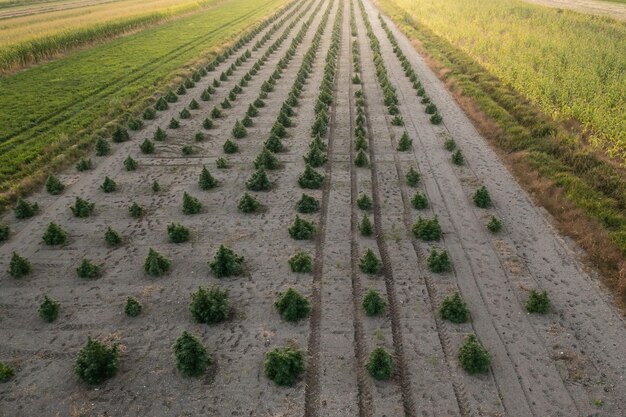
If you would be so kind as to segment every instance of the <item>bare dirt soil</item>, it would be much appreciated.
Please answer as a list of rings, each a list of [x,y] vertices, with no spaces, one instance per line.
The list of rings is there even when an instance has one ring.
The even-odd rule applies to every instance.
[[[319,0],[311,7],[211,131],[202,129],[202,121],[283,31],[288,22],[223,84],[207,103],[198,99],[202,91],[241,54],[232,56],[137,132],[131,132],[131,141],[114,145],[111,157],[93,157],[95,169],[79,173],[71,169],[59,176],[68,187],[60,197],[39,192],[28,198],[39,203],[42,211],[32,219],[18,220],[9,212],[2,220],[14,230],[8,242],[0,245],[0,360],[16,368],[16,377],[0,386],[0,417],[61,416],[411,416],[626,416],[626,325],[597,279],[579,263],[578,249],[555,232],[548,216],[531,201],[405,37],[386,19],[445,122],[433,126],[383,31],[374,5],[368,0],[364,4],[392,83],[396,87],[405,126],[393,126],[383,101],[362,14],[355,0],[356,37],[351,35],[349,0],[324,0],[300,46],[244,139],[232,139],[231,129],[253,101]],[[322,190],[305,190],[322,201],[320,212],[301,216],[318,223],[316,240],[293,241],[286,230],[296,216],[294,207],[302,192],[296,178],[304,170],[314,112],[336,14],[341,7],[343,15],[326,165],[318,170],[327,176]],[[270,191],[253,193],[266,207],[261,214],[241,214],[236,208],[260,152],[328,6],[331,12],[286,140],[287,151],[278,155],[283,167],[268,173],[274,185]],[[119,374],[96,388],[83,385],[71,371],[76,356],[89,335],[123,344]],[[306,374],[291,388],[278,387],[262,375],[265,351],[291,343],[308,350]],[[213,326],[194,323],[188,308],[190,293],[200,285],[221,285],[229,290],[235,312],[230,320]],[[184,329],[197,334],[216,361],[200,379],[182,377],[176,370],[171,346]],[[456,361],[458,347],[473,332],[493,356],[490,373],[468,376]],[[277,294],[292,286],[312,299],[312,317],[293,325],[282,320],[273,306]],[[221,243],[245,256],[246,275],[217,280],[206,265]],[[355,90],[363,88],[369,144],[370,167],[354,166]],[[442,320],[436,312],[441,299],[454,291],[460,291],[471,312],[471,323],[457,325]],[[394,355],[394,379],[381,383],[370,378],[364,367],[370,352],[380,345]],[[419,216],[439,216],[444,238],[432,244],[417,241],[409,229]],[[172,259],[172,271],[163,278],[149,278],[142,269],[149,247]],[[547,315],[528,315],[523,306],[531,287],[548,290],[554,306]],[[375,236],[363,238],[356,229],[362,215],[355,202],[363,192],[372,196]],[[430,207],[417,213],[409,204],[413,191],[403,178],[411,166],[423,175],[418,190],[427,194]],[[390,304],[385,316],[366,317],[360,303],[369,288],[377,289]],[[430,273],[425,261],[431,247],[447,248],[454,265],[452,273]],[[42,245],[41,235],[52,220],[70,232],[69,243],[56,249]],[[5,273],[13,250],[32,260],[34,273],[18,281]],[[36,311],[45,293],[61,302],[61,315],[52,325],[41,322]],[[286,260],[301,249],[315,256],[315,270],[308,274],[293,274]],[[384,261],[381,276],[362,274],[357,259],[369,247]],[[104,275],[95,281],[77,278],[75,270],[84,256],[104,265]],[[177,221],[193,230],[190,243],[168,243],[166,226]],[[95,215],[86,219],[74,218],[69,208],[77,196],[96,202]],[[169,137],[156,145],[155,155],[142,155],[138,146],[161,126]],[[486,210],[475,207],[470,196],[481,184],[489,188],[495,207]],[[187,191],[205,205],[201,214],[189,216],[181,212],[182,193]],[[165,128],[194,97],[201,105],[177,130]],[[463,167],[454,166],[442,143],[453,137],[467,160]],[[196,182],[204,164],[219,181],[219,187],[203,192]],[[145,309],[136,319],[124,316],[123,307],[127,296],[136,296]],[[102,237],[109,224],[125,237],[120,248],[107,248]],[[351,50],[354,39],[360,51],[362,86],[354,85]],[[504,231],[494,236],[485,229],[485,221],[491,214],[503,219]],[[397,152],[397,142],[405,130],[413,140],[412,152]],[[148,210],[144,218],[131,219],[127,207],[135,200]],[[117,182],[119,190],[107,195],[98,188],[107,175]],[[225,156],[221,145],[229,138],[238,142],[241,152]],[[121,163],[129,154],[139,162],[139,170],[128,173]],[[214,166],[218,157],[227,157],[232,167],[221,171]],[[192,144],[195,154],[184,157],[180,149]],[[158,179],[163,191],[154,195],[150,185]],[[205,142],[194,142],[196,131],[206,132]]]

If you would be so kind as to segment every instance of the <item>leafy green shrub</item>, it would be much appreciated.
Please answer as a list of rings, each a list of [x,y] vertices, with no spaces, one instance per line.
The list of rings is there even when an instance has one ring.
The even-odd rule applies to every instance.
[[[129,156],[124,160],[123,164],[126,170],[129,171],[134,171],[137,169],[138,165],[138,163],[130,156]]]
[[[104,235],[104,239],[106,243],[110,246],[116,246],[122,243],[122,239],[120,235],[114,230],[110,227],[107,227],[107,228]]]
[[[50,323],[56,320],[58,316],[60,308],[60,304],[55,300],[50,298],[46,295],[44,295],[44,300],[40,306],[38,310],[39,315],[41,319],[48,323]]]
[[[214,125],[211,119],[205,118],[202,125],[203,125],[203,128],[208,130],[213,128],[214,126]]]
[[[167,94],[166,93],[165,100],[169,103],[173,103],[178,101],[178,97],[177,96],[174,92],[170,90]]]
[[[262,108],[265,107],[265,103],[264,102],[261,98],[257,98],[253,103],[254,107],[258,108]]]
[[[458,354],[458,359],[464,370],[470,374],[480,373],[484,373],[488,371],[491,363],[491,357],[487,350],[480,344],[475,335],[472,334],[467,337],[464,343],[460,348]]]
[[[32,270],[32,267],[29,261],[25,258],[20,256],[13,252],[9,263],[9,267],[8,272],[10,276],[17,279],[21,278],[30,274]]]
[[[455,293],[444,298],[439,307],[439,313],[443,319],[448,320],[454,323],[463,323],[469,321],[469,311],[466,304],[457,291]]]
[[[53,175],[49,175],[45,183],[45,187],[47,192],[52,195],[57,195],[61,193],[64,189],[65,187],[63,183],[55,176]]]
[[[316,227],[314,223],[305,220],[296,215],[296,219],[292,225],[288,230],[290,235],[293,239],[300,240],[306,240],[312,238],[316,231]]]
[[[168,126],[170,129],[176,129],[180,127],[180,122],[174,118],[172,118],[169,123]]]
[[[87,159],[83,158],[76,164],[76,167],[77,171],[81,172],[89,170],[91,170],[93,166],[92,163],[91,159]]]
[[[129,214],[134,218],[139,218],[143,216],[144,212],[144,210],[142,206],[135,202],[133,202],[133,203],[129,208]]]
[[[264,372],[267,377],[278,385],[283,386],[289,386],[293,384],[300,374],[304,373],[305,367],[304,354],[301,350],[291,347],[286,347],[282,348],[278,348],[266,353],[264,365]]]
[[[115,375],[119,367],[119,355],[117,343],[110,347],[99,341],[88,337],[87,343],[79,352],[74,367],[75,374],[84,382],[91,385],[99,384]]]
[[[111,148],[111,147],[108,141],[104,139],[100,138],[101,139],[98,139],[95,145],[96,156],[105,156],[109,154],[110,154]]]
[[[76,197],[74,206],[71,206],[70,208],[75,217],[84,218],[88,217],[92,214],[95,207],[95,203],[92,203],[82,199],[80,197]]]
[[[373,289],[369,289],[365,296],[364,296],[362,305],[365,311],[368,316],[377,316],[383,314],[387,306],[387,302],[383,298],[377,291]]]
[[[281,140],[279,136],[274,135],[271,135],[266,141],[264,144],[264,147],[269,150],[275,153],[283,152],[284,148]]]
[[[457,151],[453,153],[451,158],[453,163],[458,166],[460,166],[464,164],[464,158],[462,152],[461,154],[461,150],[457,150]]]
[[[431,123],[435,125],[437,125],[441,123],[442,121],[442,116],[437,112],[431,116],[430,119]]]
[[[270,132],[271,134],[279,137],[280,138],[284,138],[287,134],[286,128],[278,121],[274,123]]]
[[[118,125],[115,129],[112,134],[112,138],[113,142],[118,143],[124,142],[129,140],[129,135],[127,130],[121,126]]]
[[[225,97],[224,101],[221,102],[220,105],[222,108],[223,109],[228,109],[232,108],[232,105],[227,97],[226,99]]]
[[[193,98],[189,105],[189,109],[193,110],[197,110],[200,107],[198,102],[194,99]]]
[[[187,156],[192,155],[194,152],[194,148],[190,145],[186,145],[181,148],[182,155]]]
[[[161,187],[158,181],[154,180],[151,186],[152,191],[155,193],[157,193],[161,191]]]
[[[196,132],[194,135],[194,139],[196,142],[200,142],[204,141],[205,137],[204,133],[200,132]]]
[[[211,112],[211,118],[214,119],[220,118],[222,117],[222,113],[220,109],[216,107],[214,107]]]
[[[0,224],[0,242],[2,242],[8,240],[10,233],[10,229],[8,225],[1,223]]]
[[[136,131],[141,129],[144,125],[143,121],[142,120],[137,118],[133,118],[128,122],[128,126],[130,130]]]
[[[530,313],[535,313],[544,314],[548,312],[550,307],[550,300],[547,291],[540,292],[534,289],[532,289],[525,305],[526,310]]]
[[[374,232],[374,227],[367,214],[364,214],[362,219],[359,225],[359,230],[362,236],[371,236]]]
[[[473,200],[477,207],[482,208],[489,208],[492,204],[491,198],[489,193],[485,186],[483,186],[477,190],[473,196]]]
[[[426,105],[425,110],[426,113],[431,115],[436,113],[437,112],[437,108],[435,104],[431,103],[430,103]]]
[[[364,151],[363,150],[359,150],[354,160],[354,162],[355,166],[360,167],[364,167],[368,166],[369,162],[368,158]]]
[[[380,261],[372,250],[368,248],[364,254],[359,261],[359,266],[362,272],[369,274],[378,274],[382,271],[383,265],[381,261]]]
[[[4,383],[8,381],[14,376],[14,372],[13,368],[8,365],[4,363],[0,362],[0,383]]]
[[[452,266],[449,257],[448,252],[445,250],[438,251],[437,249],[433,248],[430,252],[427,262],[429,268],[431,272],[438,273],[446,272],[451,270]]]
[[[184,214],[191,215],[199,213],[202,209],[202,205],[198,199],[192,196],[185,192],[184,191],[183,197],[182,210]]]
[[[32,217],[39,212],[39,207],[37,203],[32,203],[28,201],[18,197],[14,211],[15,217],[18,219],[23,219]]]
[[[157,129],[154,134],[153,137],[155,141],[163,141],[167,138],[167,134],[164,130],[159,127],[157,127]]]
[[[399,151],[407,151],[411,149],[412,145],[412,139],[410,139],[407,132],[405,131],[402,135],[398,144],[397,149]]]
[[[244,261],[244,257],[238,255],[232,250],[221,244],[213,260],[209,265],[214,275],[219,278],[223,277],[240,275],[242,271],[242,265]]]
[[[411,204],[413,208],[418,209],[424,209],[428,207],[428,201],[424,193],[416,192],[413,196],[411,200]]]
[[[202,190],[208,190],[214,188],[218,185],[218,181],[212,176],[206,167],[207,166],[203,166],[203,168],[199,177],[199,185]]]
[[[184,108],[183,109],[179,114],[180,119],[184,120],[187,119],[191,118],[191,114],[188,109]]]
[[[216,167],[219,169],[228,169],[230,166],[228,162],[225,158],[221,157],[216,160]]]
[[[250,213],[257,212],[261,207],[260,202],[254,197],[247,193],[245,193],[238,203],[238,208],[240,212],[246,213]]]
[[[262,167],[255,172],[251,176],[246,182],[246,186],[248,190],[255,191],[266,191],[271,188],[271,184],[266,172]]]
[[[412,167],[411,167],[408,172],[407,172],[405,177],[406,177],[407,184],[412,187],[416,187],[418,185],[421,178],[420,174]]]
[[[258,169],[263,168],[269,170],[274,170],[279,168],[279,163],[278,159],[275,154],[268,149],[264,147],[261,152],[257,156],[254,162],[254,166]]]
[[[497,218],[495,216],[491,216],[486,226],[489,231],[493,233],[497,233],[501,230],[503,226],[501,221]]]
[[[178,88],[176,92],[177,95],[182,95],[186,94],[186,90],[185,86],[181,84]]]
[[[250,117],[257,117],[259,113],[257,108],[252,104],[250,104],[247,110],[246,115]]]
[[[366,194],[362,194],[357,200],[357,206],[362,210],[370,210],[372,207],[372,201],[370,197]]]
[[[299,213],[311,213],[315,212],[319,210],[320,202],[314,198],[303,193],[301,198],[296,204],[296,211]]]
[[[390,379],[393,373],[393,358],[384,348],[378,347],[371,352],[368,362],[366,366],[370,376],[378,380],[386,380]]]
[[[130,317],[135,317],[139,315],[142,310],[142,306],[140,302],[138,300],[133,297],[127,297],[126,303],[124,309],[125,314]]]
[[[146,108],[144,111],[142,116],[144,120],[153,120],[156,116],[156,112],[154,109],[150,108]],[[164,104],[167,106],[167,103]]]
[[[319,167],[323,165],[327,162],[328,158],[325,151],[316,146],[311,146],[309,152],[307,155],[303,157],[305,162],[309,164],[312,167]]]
[[[157,101],[154,106],[156,110],[160,111],[164,111],[165,110],[169,107],[167,101],[162,97],[157,100]],[[144,118],[145,118],[147,113],[148,116],[152,115],[152,117],[150,118],[155,118],[154,117],[153,113],[149,112],[148,113],[144,112]]]
[[[43,240],[46,245],[54,246],[55,245],[61,245],[67,242],[68,236],[67,232],[64,231],[60,226],[53,222],[51,222],[45,232],[43,236]]]
[[[413,226],[412,230],[415,236],[425,241],[429,241],[438,240],[441,236],[441,229],[440,225],[436,216],[431,219],[426,219],[419,216],[417,222]]]
[[[189,229],[182,225],[178,223],[172,223],[167,226],[167,232],[170,242],[175,243],[180,243],[187,242],[190,237],[190,233]]]
[[[309,189],[317,189],[321,187],[324,181],[325,176],[317,172],[308,164],[306,164],[304,172],[300,175],[298,179],[298,183],[302,188]]]
[[[148,254],[144,263],[144,271],[149,275],[155,277],[161,276],[168,272],[171,266],[171,261],[166,258],[151,248],[150,248]]]
[[[451,152],[452,151],[456,149],[456,143],[453,138],[449,138],[445,140],[444,145],[444,149]]]
[[[148,139],[146,139],[141,143],[139,147],[140,149],[143,154],[153,154],[155,150],[155,146],[153,142]]]
[[[242,120],[241,124],[245,127],[248,128],[253,126],[253,121],[247,114]]]
[[[84,258],[81,263],[77,269],[77,274],[80,278],[91,279],[98,278],[101,274],[101,269],[99,266],[92,263],[88,259]]]
[[[297,291],[290,287],[285,293],[281,293],[274,304],[282,318],[287,321],[293,322],[294,321],[298,321],[305,318],[310,314],[311,308],[309,300]]]
[[[106,176],[104,181],[100,188],[106,193],[110,193],[115,191],[117,187],[117,185],[115,181],[110,178],[111,177]]]
[[[229,299],[228,290],[219,288],[218,286],[207,288],[200,286],[197,291],[191,294],[191,302],[189,307],[194,320],[199,323],[213,324],[221,322],[228,319],[231,309]]]
[[[239,152],[239,146],[234,142],[229,139],[224,143],[223,148],[224,152],[228,154],[231,154]]]
[[[404,125],[404,121],[401,115],[396,115],[392,118],[391,123],[394,126],[402,126]]]
[[[299,251],[288,260],[292,272],[303,273],[307,273],[312,271],[312,265],[313,263],[311,255],[303,251]]]

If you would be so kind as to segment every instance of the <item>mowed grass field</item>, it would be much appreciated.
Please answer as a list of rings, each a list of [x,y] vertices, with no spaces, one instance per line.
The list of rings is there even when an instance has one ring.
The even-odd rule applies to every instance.
[[[409,14],[414,19],[470,56],[507,84],[538,105],[548,114],[560,121],[577,120],[589,131],[589,141],[607,150],[612,154],[626,160],[626,48],[626,24],[605,18],[533,5],[517,0],[495,0],[487,2],[476,0],[457,2],[438,0],[381,0],[382,5],[393,5]]]
[[[23,188],[22,180],[28,177],[29,183],[44,175],[44,171],[65,163],[59,155],[74,155],[93,142],[92,129],[145,103],[146,98],[163,89],[166,83],[178,73],[185,73],[184,67],[204,57],[206,61],[218,47],[240,35],[255,23],[285,4],[285,0],[225,0],[213,7],[190,16],[116,40],[22,72],[0,79],[0,106],[3,110],[0,115],[0,193],[5,200],[8,195]]]
[[[77,0],[61,2],[22,3],[9,7],[10,3],[3,3],[5,8],[0,7],[0,72],[14,71],[22,67],[76,48],[82,45],[113,37],[122,33],[135,30],[159,23],[178,15],[195,11],[211,6],[216,0]]]

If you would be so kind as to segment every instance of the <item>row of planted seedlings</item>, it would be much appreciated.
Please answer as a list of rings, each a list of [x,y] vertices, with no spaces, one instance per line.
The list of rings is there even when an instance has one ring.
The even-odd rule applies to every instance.
[[[422,97],[421,103],[425,105],[425,112],[431,115],[431,123],[438,124],[442,121],[441,117],[435,104],[432,103],[418,77],[414,68],[400,47],[395,36],[381,15],[379,14],[379,20],[384,30],[396,56],[400,62],[406,76],[412,84],[418,96]],[[524,306],[528,312],[544,314],[548,312],[550,308],[550,298],[546,290],[531,289],[527,300]],[[486,210],[491,209],[495,214],[495,208],[490,193],[484,185],[479,188],[472,194],[472,200],[477,208]],[[447,135],[444,141],[443,146],[445,150],[451,153],[451,161],[454,165],[461,166],[465,165],[465,159],[455,140],[451,136]],[[502,221],[492,213],[485,224],[485,228],[490,232],[494,234],[500,233],[503,229]]]
[[[90,384],[97,384],[114,375],[119,365],[119,352],[116,345],[108,346],[90,337],[83,349],[79,352],[74,368],[76,374],[84,381]],[[230,309],[228,291],[217,287],[201,288],[191,295],[190,311],[196,321],[202,323],[216,323],[229,317]],[[194,335],[184,332],[173,346],[177,368],[185,375],[200,375],[212,361],[211,356]],[[216,251],[213,261],[208,264],[216,278],[241,274],[244,258],[223,245]],[[245,43],[239,41],[235,46],[226,51],[206,67],[199,70],[178,89],[176,94],[170,92],[164,106],[177,100],[177,96],[185,94],[187,89],[194,87],[194,83],[209,71],[213,71]],[[171,267],[171,260],[149,248],[143,267],[146,274],[155,277],[167,274]],[[68,242],[69,234],[60,226],[52,221],[43,235],[42,240],[47,246],[62,246]],[[37,311],[44,322],[52,323],[58,318],[61,307],[61,302],[45,295]],[[9,274],[15,278],[22,278],[32,273],[32,266],[29,260],[13,252],[9,265]],[[80,278],[95,279],[102,275],[104,267],[84,258],[75,271]],[[171,243],[180,243],[188,241],[192,232],[180,224],[173,223],[167,226],[167,234]],[[17,219],[25,219],[35,216],[39,211],[38,204],[22,199],[17,202],[14,212]],[[84,218],[91,216],[95,208],[95,204],[78,197],[71,210],[75,217]],[[199,200],[185,193],[183,197],[182,212],[189,215],[199,213],[203,207]],[[103,237],[108,247],[118,247],[126,244],[127,239],[108,226]],[[141,313],[143,306],[135,297],[128,297],[124,306],[126,316],[135,317]],[[65,191],[65,185],[56,176],[50,176],[45,187],[50,194],[59,195]],[[204,166],[198,181],[200,189],[207,190],[215,187],[217,182]],[[130,139],[128,131],[119,125],[113,133],[113,142],[124,142]],[[98,157],[110,154],[110,143],[101,139],[95,147]],[[117,184],[110,178],[106,176],[100,190],[106,193],[116,192]],[[141,218],[146,210],[134,202],[129,208],[130,217]],[[14,371],[10,366],[0,363],[0,377],[8,379],[13,376]],[[251,54],[247,50],[226,73],[234,71],[235,67],[242,65]],[[139,164],[129,156],[124,162],[125,168],[130,171],[136,170]],[[215,79],[212,86],[203,92],[203,99],[209,100],[214,88],[219,87],[219,83]],[[83,159],[77,165],[77,170],[82,171],[92,168],[91,161]],[[8,226],[0,225],[0,240],[7,240],[9,236]],[[259,48],[272,35],[268,32],[254,47]],[[149,107],[143,115],[148,120],[155,113]],[[144,126],[142,121],[134,123],[130,122],[136,131]],[[160,192],[160,185],[156,181],[151,185],[154,192]],[[312,3],[300,15],[300,19],[310,7]],[[142,153],[147,145],[142,144]],[[225,81],[224,72],[221,78]]]

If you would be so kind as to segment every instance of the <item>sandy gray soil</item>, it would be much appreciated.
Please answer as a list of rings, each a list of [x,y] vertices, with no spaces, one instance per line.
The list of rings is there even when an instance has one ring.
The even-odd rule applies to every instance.
[[[556,8],[573,10],[578,12],[603,16],[607,16],[619,20],[626,21],[626,5],[609,1],[593,0],[523,0],[531,3]]]
[[[244,51],[228,59],[127,142],[116,146],[111,157],[94,158],[95,170],[78,173],[70,169],[60,177],[69,187],[57,198],[40,191],[30,198],[41,205],[42,212],[30,220],[17,221],[11,212],[2,219],[15,231],[0,250],[0,360],[16,367],[16,377],[0,386],[0,416],[364,416],[626,416],[625,322],[595,278],[578,263],[576,247],[558,236],[547,215],[533,204],[407,40],[388,20],[401,46],[445,120],[441,126],[431,125],[379,22],[376,7],[367,0],[364,6],[380,45],[391,81],[397,89],[405,127],[392,127],[378,84],[363,18],[355,1],[356,38],[350,32],[350,3],[346,0],[324,0],[296,53],[244,139],[237,140],[242,152],[225,156],[222,149],[236,119],[240,119],[319,2],[305,11],[303,18],[208,134],[205,142],[194,143],[193,136],[211,110],[282,33],[287,23],[219,88],[217,93],[176,130],[167,129],[168,140],[156,143],[156,154],[142,156],[137,146],[177,114]],[[317,96],[336,12],[343,9],[334,103],[330,110],[329,163],[317,170],[327,175],[323,190],[306,191],[322,201],[321,212],[303,216],[316,222],[320,232],[314,241],[294,241],[286,231],[296,214],[294,207],[302,192],[295,181],[304,168]],[[269,173],[274,185],[271,191],[254,193],[267,209],[262,214],[244,215],[236,208],[261,147],[293,82],[327,7],[332,7],[312,69],[293,119],[280,169]],[[120,342],[125,347],[118,375],[96,388],[85,387],[72,373],[73,360],[88,335]],[[291,388],[279,388],[263,376],[264,352],[288,342],[308,350],[307,373]],[[228,287],[235,310],[232,320],[213,326],[195,324],[188,310],[190,292],[207,283]],[[184,329],[198,335],[216,360],[204,378],[184,378],[175,369],[171,346]],[[353,163],[355,110],[351,44],[356,39],[359,44],[368,127],[370,168],[356,168]],[[419,190],[426,193],[431,205],[419,215],[438,215],[445,237],[432,245],[415,240],[410,229],[418,214],[409,204],[413,191],[402,178],[410,166],[423,174]],[[490,373],[471,377],[460,368],[455,355],[468,333],[475,333],[494,357]],[[283,322],[272,305],[278,293],[292,286],[311,298],[314,310],[310,319],[294,324]],[[206,265],[222,242],[246,257],[246,276],[217,280]],[[435,312],[442,297],[458,289],[471,310],[472,322],[458,326],[440,319]],[[363,368],[370,351],[381,345],[394,354],[396,372],[392,381],[374,382]],[[355,202],[361,192],[373,196],[376,236],[363,238],[355,227],[362,215]],[[172,260],[172,271],[163,278],[148,278],[141,267],[150,246]],[[549,290],[554,305],[546,316],[528,315],[523,308],[530,287]],[[430,274],[425,260],[430,246],[447,248],[455,268],[448,274]],[[368,288],[378,289],[391,306],[383,317],[366,317],[360,303]],[[68,245],[52,249],[41,244],[41,235],[50,220],[60,224],[71,234]],[[13,250],[32,260],[33,275],[18,281],[5,274]],[[43,324],[36,312],[44,292],[62,302],[60,318],[52,324]],[[357,259],[368,247],[383,258],[384,273],[373,278],[360,272]],[[292,274],[286,260],[300,249],[315,256],[315,270],[309,274]],[[74,270],[84,256],[104,265],[104,275],[93,282],[78,278]],[[177,221],[192,229],[192,241],[178,245],[167,242],[166,225]],[[88,219],[75,219],[68,208],[77,196],[96,202],[96,213]],[[487,186],[496,205],[486,211],[475,207],[470,196],[481,183]],[[445,137],[453,137],[467,158],[465,167],[454,166],[442,144]],[[202,213],[191,216],[181,214],[182,192],[198,197],[205,207]],[[108,224],[122,233],[126,241],[121,248],[108,249],[101,238]],[[203,164],[220,182],[218,189],[201,191],[196,182]],[[146,309],[136,318],[124,317],[123,306],[127,295],[138,297]],[[506,230],[495,236],[485,231],[485,219],[493,213],[503,220]],[[130,219],[126,208],[135,200],[149,210],[141,220]],[[413,140],[413,152],[396,152],[397,141],[405,129]],[[99,188],[106,174],[117,182],[120,190],[106,195]],[[129,154],[139,161],[139,171],[125,172],[121,163]],[[215,159],[226,156],[232,164],[230,170],[215,169]],[[183,158],[180,148],[191,143],[196,154]],[[164,189],[155,196],[149,187],[157,179]]]

